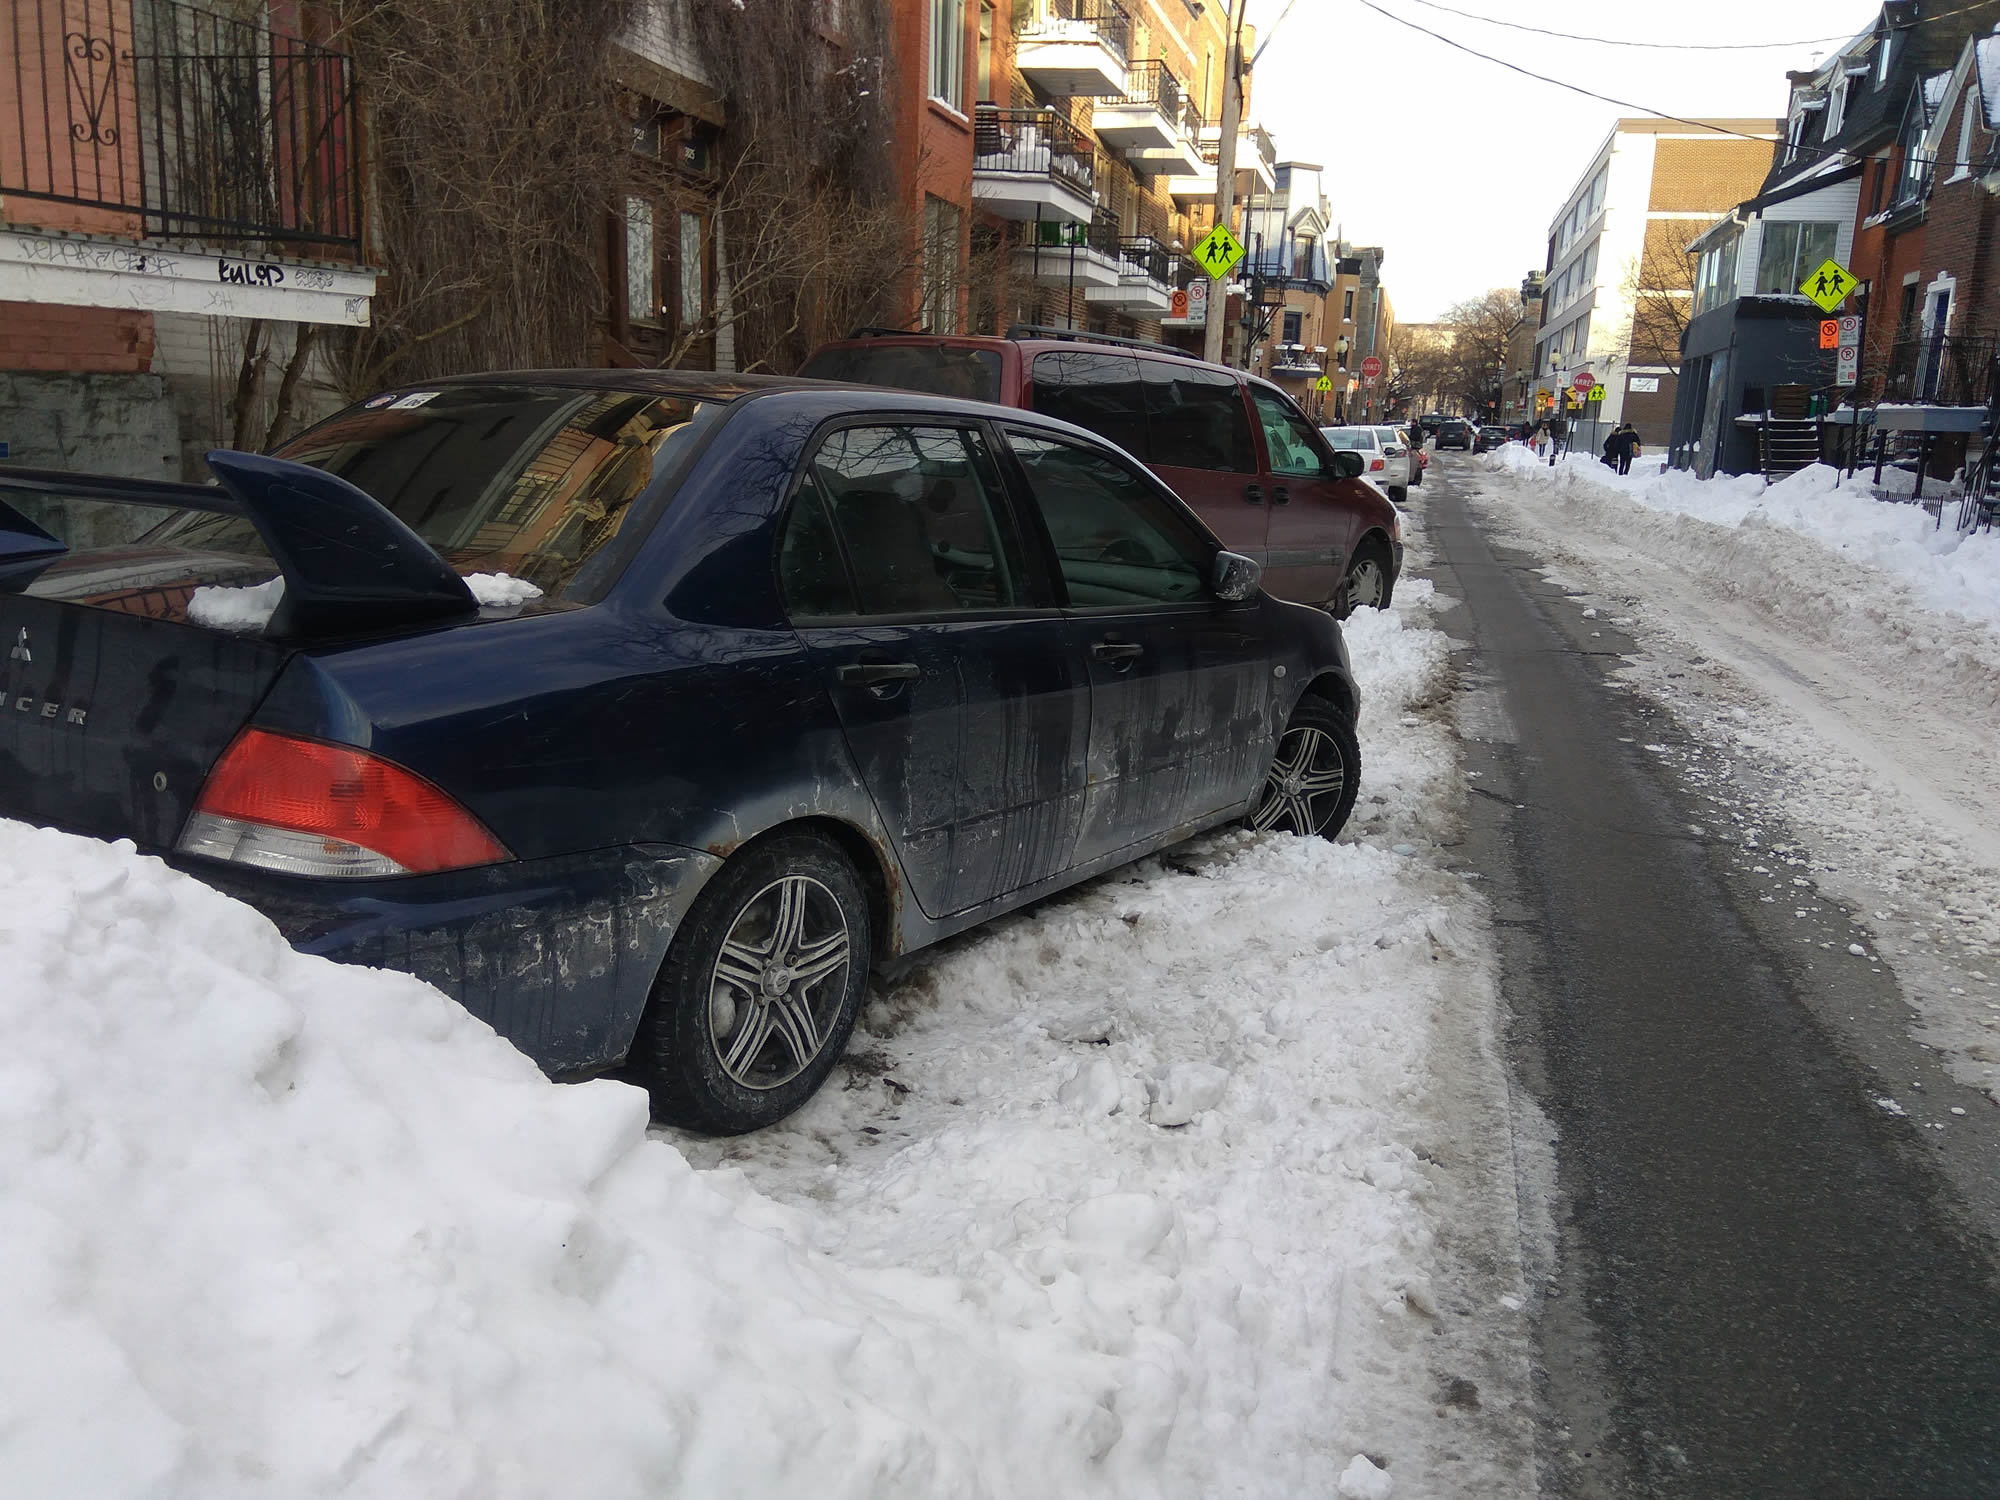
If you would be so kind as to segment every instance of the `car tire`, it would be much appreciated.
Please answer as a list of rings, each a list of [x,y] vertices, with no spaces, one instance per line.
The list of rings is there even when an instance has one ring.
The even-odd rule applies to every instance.
[[[1278,831],[1333,840],[1346,824],[1358,795],[1360,768],[1358,741],[1353,721],[1326,699],[1308,695],[1294,710],[1246,823],[1252,831]]]
[[[868,901],[858,873],[838,846],[820,835],[801,831],[754,844],[731,859],[699,895],[671,946],[643,1016],[632,1055],[647,1083],[655,1119],[709,1135],[734,1135],[771,1125],[799,1108],[821,1086],[846,1046],[860,1008],[873,953]]]
[[[1341,583],[1333,611],[1337,618],[1345,619],[1361,606],[1387,610],[1392,601],[1394,583],[1393,566],[1386,549],[1379,542],[1369,542],[1359,549]]]
[[[1392,501],[1398,504],[1407,503],[1409,490],[1407,485],[1390,487],[1388,493]]]

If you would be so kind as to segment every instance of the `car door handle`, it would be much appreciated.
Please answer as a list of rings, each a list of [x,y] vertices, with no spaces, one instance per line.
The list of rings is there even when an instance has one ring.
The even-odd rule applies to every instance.
[[[1289,504],[1289,489],[1284,486],[1274,486],[1271,498],[1273,504]]]
[[[1097,659],[1108,662],[1129,661],[1143,656],[1144,648],[1142,644],[1109,638],[1092,645],[1092,653]]]
[[[842,665],[837,669],[836,677],[843,685],[873,687],[889,683],[918,679],[922,674],[922,669],[917,663],[901,662],[863,662]]]
[[[1261,486],[1253,483],[1246,486],[1244,494],[1247,502],[1253,504],[1262,504],[1263,495]]]

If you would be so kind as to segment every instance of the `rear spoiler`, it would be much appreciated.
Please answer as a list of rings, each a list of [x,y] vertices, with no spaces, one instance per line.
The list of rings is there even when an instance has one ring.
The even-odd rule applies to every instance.
[[[52,471],[0,468],[0,566],[50,558],[70,549],[5,502],[9,494],[192,510],[244,518],[254,526],[285,576],[284,598],[266,630],[272,636],[318,635],[474,614],[479,607],[466,584],[437,551],[371,496],[339,477],[310,466],[232,450],[214,450],[205,458],[223,488]]]

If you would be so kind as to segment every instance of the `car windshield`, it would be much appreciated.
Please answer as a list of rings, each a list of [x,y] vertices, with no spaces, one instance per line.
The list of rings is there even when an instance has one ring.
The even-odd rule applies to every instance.
[[[1323,435],[1335,449],[1355,450],[1372,450],[1379,446],[1375,432],[1371,429],[1350,427],[1332,427],[1321,429]]]
[[[378,396],[329,419],[277,449],[275,455],[338,475],[372,496],[432,546],[461,574],[504,572],[525,579],[551,597],[589,603],[613,582],[624,551],[610,545],[626,527],[636,504],[693,449],[695,434],[719,418],[727,404],[693,398],[580,388],[469,384]],[[217,552],[268,555],[250,522],[234,517],[183,512],[147,534],[151,543]],[[653,505],[664,506],[672,496],[670,485],[654,491]]]
[[[943,344],[865,344],[844,344],[823,349],[813,355],[799,373],[809,377],[911,390],[942,396],[993,402],[1001,400],[1001,357],[995,350]]]

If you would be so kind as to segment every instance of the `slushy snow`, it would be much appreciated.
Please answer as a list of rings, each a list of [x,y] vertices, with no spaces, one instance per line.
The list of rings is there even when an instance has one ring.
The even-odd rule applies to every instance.
[[[818,1099],[782,1127],[724,1143],[649,1130],[644,1093],[616,1081],[557,1087],[480,1022],[414,978],[300,956],[256,913],[131,848],[0,822],[0,1263],[0,1494],[121,1500],[728,1495],[1087,1497],[1386,1495],[1391,1463],[1398,1496],[1531,1492],[1522,1302],[1512,1185],[1480,1163],[1506,1146],[1485,913],[1437,852],[1458,826],[1447,656],[1422,580],[1409,579],[1396,611],[1359,616],[1349,633],[1364,694],[1364,781],[1352,833],[1340,844],[1227,831],[1208,836],[925,954],[871,1000],[848,1056]],[[1476,1413],[1433,1405],[1444,1377],[1476,1376],[1488,1398]],[[1440,1047],[1483,1058],[1480,1076],[1433,1077]],[[1444,1214],[1465,1264],[1439,1248]]]

